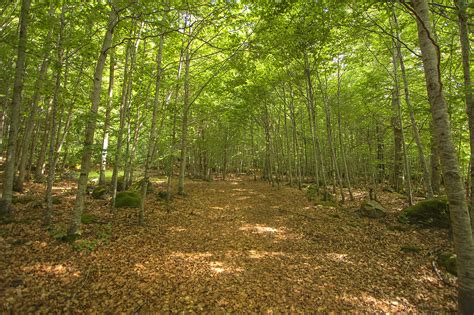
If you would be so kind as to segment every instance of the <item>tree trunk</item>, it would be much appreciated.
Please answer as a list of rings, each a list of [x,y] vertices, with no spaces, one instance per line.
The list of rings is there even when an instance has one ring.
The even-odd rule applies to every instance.
[[[470,153],[470,180],[471,184],[470,189],[470,212],[472,229],[474,230],[474,98],[471,78],[470,57],[470,41],[468,31],[467,2],[466,0],[455,0],[455,3],[458,9],[458,19],[460,31],[460,38],[462,54],[462,59],[464,83],[464,92],[466,108],[468,116],[469,127]]]
[[[317,131],[316,110],[314,102],[314,96],[312,83],[311,76],[311,71],[308,57],[307,52],[304,52],[304,69],[306,81],[307,99],[307,107],[310,124],[310,128],[312,140],[313,148],[314,167],[314,171],[315,181],[318,188],[320,184],[319,173],[319,164],[318,166],[319,158],[319,147],[318,142]],[[326,183],[324,179],[323,185],[325,190]],[[324,173],[322,178],[325,178]]]
[[[180,168],[178,190],[178,194],[183,195],[185,194],[184,182],[186,169],[187,147],[188,125],[188,118],[190,106],[189,102],[190,86],[190,69],[191,55],[190,51],[191,47],[191,38],[186,46],[185,59],[184,91],[182,117],[181,133]],[[191,33],[191,30],[188,31]]]
[[[42,136],[41,145],[36,164],[35,175],[35,181],[40,182],[42,182],[44,178],[44,171],[46,154],[49,136],[50,115],[50,111],[48,107],[47,113],[46,111],[43,126],[44,124],[44,128]]]
[[[112,108],[113,100],[114,77],[115,67],[115,53],[114,48],[110,48],[110,57],[109,82],[106,108],[104,125],[103,130],[102,148],[100,168],[99,179],[99,185],[106,185],[106,176],[107,160],[109,140],[110,116]]]
[[[413,108],[410,97],[409,88],[404,61],[403,54],[402,54],[400,41],[397,39],[396,43],[397,52],[400,64],[400,68],[403,82],[404,90],[405,101],[409,111],[410,120],[415,141],[417,147],[420,164],[422,168],[423,172],[423,179],[425,188],[428,198],[433,198],[433,192],[431,183],[431,179],[424,153],[424,148],[419,134],[419,130],[417,124],[414,114]],[[397,17],[394,12],[393,14],[396,36],[399,40],[400,36],[398,30],[398,21]]]
[[[341,124],[341,112],[340,103],[341,77],[340,68],[338,64],[338,71],[337,75],[338,75],[337,98],[338,111],[337,120],[338,133],[339,143],[344,171],[347,188],[348,188],[350,201],[353,201],[354,199],[352,191],[350,176],[348,168],[346,156],[344,143],[343,142],[343,138]]]
[[[53,97],[51,114],[50,136],[48,158],[48,174],[45,200],[47,204],[44,220],[45,225],[50,225],[53,205],[52,198],[52,189],[54,181],[56,164],[57,160],[56,158],[57,154],[56,149],[56,117],[59,100],[59,97],[61,85],[61,81],[63,57],[63,49],[62,47],[63,35],[65,24],[65,12],[66,6],[63,4],[60,19],[60,29],[57,42],[57,60],[58,66],[56,75],[56,79]]]
[[[417,20],[418,36],[421,50],[427,89],[433,120],[433,126],[439,150],[446,190],[450,207],[450,214],[454,239],[455,250],[457,255],[458,293],[458,312],[464,314],[474,314],[474,245],[469,213],[465,197],[464,185],[460,171],[458,159],[452,137],[450,123],[441,79],[440,66],[440,53],[439,48],[433,38],[428,4],[426,0],[413,0],[413,10]]]
[[[404,137],[403,125],[401,108],[400,99],[400,92],[398,74],[398,50],[396,47],[397,43],[394,41],[392,41],[393,45],[392,50],[392,59],[394,79],[394,87],[392,93],[392,109],[395,113],[394,114],[394,119],[392,120],[394,132],[395,142],[395,164],[399,158],[398,154],[399,154],[398,150],[400,145],[402,150],[401,155],[403,162],[405,191],[407,198],[408,204],[411,205],[413,204],[411,177],[409,164],[407,154],[407,150]],[[398,182],[400,178],[395,178],[395,181]]]
[[[28,150],[31,144],[31,142],[35,125],[37,110],[38,112],[38,104],[41,93],[42,93],[43,83],[45,80],[49,62],[49,45],[45,45],[46,49],[45,49],[42,63],[39,72],[38,78],[35,83],[34,93],[32,99],[30,112],[26,121],[26,125],[23,140],[21,144],[23,154],[21,155],[18,170],[19,168],[19,173],[15,181],[14,187],[15,191],[23,192],[23,184],[25,179],[26,173],[26,165],[29,158]],[[47,44],[51,40],[52,34],[51,29],[48,33],[46,40]]]
[[[179,84],[181,76],[183,60],[185,51],[185,44],[184,39],[181,47],[176,79],[175,90],[173,106],[173,111],[172,109],[173,117],[172,128],[170,149],[168,170],[167,187],[166,201],[169,202],[171,198],[172,188],[172,182],[174,170],[174,160],[175,162],[174,153],[176,142],[177,116],[177,106],[179,94],[180,84]]]
[[[433,126],[430,121],[431,140],[430,151],[430,158],[431,176],[431,180],[433,192],[436,196],[440,194],[441,182],[441,173],[440,175],[441,170],[438,147],[434,134]]]
[[[162,66],[161,68],[163,51],[164,39],[164,35],[160,35],[160,41],[157,56],[157,70],[155,86],[155,91],[153,103],[153,110],[151,126],[146,158],[143,177],[141,191],[141,200],[139,212],[139,224],[144,224],[144,209],[148,186],[149,178],[149,171],[150,165],[154,159],[155,148],[157,139],[157,121],[159,105],[159,97],[161,81],[162,71]]]
[[[8,215],[10,214],[13,191],[13,185],[15,173],[16,153],[16,144],[18,132],[20,116],[20,109],[23,86],[23,79],[25,70],[27,35],[27,28],[29,16],[30,4],[30,0],[22,0],[21,4],[20,21],[20,28],[17,55],[15,75],[12,100],[11,105],[11,115],[9,135],[8,139],[7,156],[4,173],[2,200],[0,204],[0,215],[4,214]]]
[[[119,167],[121,163],[121,159],[123,140],[123,136],[125,124],[126,114],[126,110],[128,99],[128,80],[130,80],[129,75],[129,65],[130,51],[131,49],[129,40],[127,45],[126,52],[122,88],[121,95],[120,114],[119,112],[120,117],[119,128],[117,138],[116,149],[114,159],[114,163],[112,177],[111,181],[112,189],[112,195],[111,210],[113,211],[115,208],[115,202],[117,193],[118,181],[118,177]]]
[[[114,28],[117,22],[117,15],[115,7],[111,7],[107,28],[102,45],[101,51],[98,58],[94,73],[93,89],[91,95],[91,107],[88,120],[85,131],[85,138],[81,163],[81,169],[78,184],[75,204],[68,232],[68,236],[74,236],[80,233],[81,217],[84,206],[84,198],[87,185],[90,168],[90,163],[93,146],[94,135],[96,126],[98,109],[100,102],[100,98],[102,87],[102,82],[103,70],[105,65],[107,54],[112,42],[112,37]]]

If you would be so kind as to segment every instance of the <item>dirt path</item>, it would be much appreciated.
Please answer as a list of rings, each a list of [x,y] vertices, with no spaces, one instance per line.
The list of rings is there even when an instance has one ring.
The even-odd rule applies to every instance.
[[[231,312],[236,311],[276,313],[330,311],[454,311],[454,290],[441,282],[431,268],[431,258],[428,254],[436,242],[442,242],[446,232],[408,229],[401,231],[390,217],[383,222],[357,218],[352,211],[311,205],[300,191],[286,187],[277,190],[266,183],[238,180],[223,182],[189,182],[187,197],[175,199],[171,213],[163,212],[164,204],[151,198],[147,208],[147,227],[135,226],[134,210],[122,210],[113,220],[112,238],[108,244],[102,244],[89,254],[72,251],[69,245],[53,243],[37,229],[36,241],[8,247],[1,261],[8,272],[1,278],[0,300],[4,299],[3,308],[19,311],[78,310],[116,313],[122,311],[139,313],[156,312]],[[402,246],[418,246],[421,253],[405,253],[400,250]],[[31,238],[33,232],[20,229],[16,239]],[[99,224],[86,225],[85,238],[88,232],[99,229]],[[99,211],[104,216],[100,204],[94,204]],[[5,236],[4,243],[12,242]]]

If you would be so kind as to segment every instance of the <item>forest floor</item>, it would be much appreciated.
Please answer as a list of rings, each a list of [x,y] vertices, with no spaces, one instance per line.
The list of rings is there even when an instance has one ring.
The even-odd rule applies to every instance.
[[[107,201],[87,198],[87,213],[93,218],[89,224],[83,224],[82,239],[70,244],[55,240],[63,231],[74,202],[74,191],[71,183],[61,183],[62,188],[55,191],[61,202],[55,206],[54,229],[46,232],[41,226],[42,209],[34,208],[35,200],[18,206],[13,222],[0,224],[0,312],[86,312],[114,313],[185,312],[209,313],[240,312],[284,313],[328,311],[389,312],[454,312],[456,290],[439,279],[432,266],[434,250],[449,247],[447,231],[414,228],[397,222],[396,215],[404,203],[398,196],[387,193],[380,198],[390,212],[386,218],[377,220],[360,218],[354,212],[364,196],[361,192],[358,200],[343,207],[317,205],[308,201],[302,191],[284,185],[279,189],[263,182],[234,178],[229,180],[209,182],[187,181],[187,197],[175,197],[169,207],[150,193],[147,201],[146,225],[138,227],[136,209],[119,209],[114,216],[109,213]],[[41,185],[31,184],[29,193],[40,198]],[[403,251],[404,247],[419,248],[418,252]]]

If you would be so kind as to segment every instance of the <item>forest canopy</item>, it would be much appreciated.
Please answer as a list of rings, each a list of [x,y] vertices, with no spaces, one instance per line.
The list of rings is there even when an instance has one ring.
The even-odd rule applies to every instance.
[[[423,199],[447,199],[457,263],[459,310],[468,314],[474,311],[474,245],[470,209],[474,209],[474,101],[471,78],[474,3],[466,0],[360,1],[301,0],[281,1],[166,0],[50,1],[13,0],[4,2],[0,10],[0,147],[3,178],[0,214],[7,222],[17,215],[15,200],[40,186],[43,199],[41,220],[46,228],[59,219],[55,203],[57,187],[74,184],[74,202],[65,210],[67,229],[64,238],[73,241],[81,236],[81,220],[90,198],[107,199],[107,207],[113,214],[121,207],[136,206],[138,224],[147,224],[147,201],[158,179],[162,189],[159,193],[169,208],[174,196],[186,197],[188,180],[223,181],[237,175],[265,181],[275,187],[287,186],[306,190],[311,199],[343,205],[366,193],[371,201],[388,192],[398,194],[406,208]]]

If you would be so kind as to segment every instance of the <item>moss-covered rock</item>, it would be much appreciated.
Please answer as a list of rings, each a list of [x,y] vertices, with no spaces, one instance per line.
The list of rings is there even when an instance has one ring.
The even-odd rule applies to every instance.
[[[109,188],[107,186],[103,186],[101,185],[99,186],[98,186],[93,189],[91,194],[94,199],[101,199],[105,198],[105,197],[108,193],[109,192]]]
[[[386,211],[384,207],[381,204],[374,200],[367,200],[362,203],[360,208],[356,211],[361,217],[374,218],[381,218],[386,216]]]
[[[455,254],[453,253],[448,252],[444,252],[437,257],[437,262],[440,267],[446,271],[454,275],[457,275],[457,258]]]
[[[123,191],[125,192],[121,192],[117,193],[115,204],[116,208],[128,208],[126,207],[133,208],[138,208],[140,205],[141,199],[140,195],[136,192],[132,191]]]
[[[399,221],[411,224],[415,224],[427,227],[449,228],[450,226],[449,209],[447,200],[443,199],[428,199],[419,202],[416,204],[405,209],[399,217]]]

